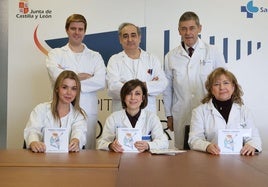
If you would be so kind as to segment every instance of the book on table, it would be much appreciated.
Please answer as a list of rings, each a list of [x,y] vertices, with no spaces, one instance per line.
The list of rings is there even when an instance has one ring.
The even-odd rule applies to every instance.
[[[133,128],[117,128],[117,139],[122,146],[124,150],[123,152],[138,152],[137,148],[134,145],[136,141],[141,141],[142,139],[142,134],[141,129]]]
[[[251,137],[251,129],[219,129],[218,132],[218,145],[221,151],[220,154],[240,154],[240,152],[243,146],[243,139],[247,137]]]
[[[68,132],[66,128],[45,128],[44,141],[44,142],[46,146],[46,152],[55,153],[68,152],[68,148],[69,142]]]

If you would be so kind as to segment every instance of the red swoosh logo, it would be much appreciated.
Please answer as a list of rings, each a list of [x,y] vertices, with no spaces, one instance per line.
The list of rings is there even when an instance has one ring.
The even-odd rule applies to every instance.
[[[39,50],[47,56],[48,55],[48,51],[41,45],[37,37],[37,33],[38,25],[35,29],[34,34],[34,41]]]

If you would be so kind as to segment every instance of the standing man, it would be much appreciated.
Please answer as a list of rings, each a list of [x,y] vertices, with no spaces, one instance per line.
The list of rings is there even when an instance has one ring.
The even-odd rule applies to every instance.
[[[73,14],[66,19],[65,29],[69,39],[68,44],[60,48],[55,48],[50,51],[46,60],[46,65],[51,79],[53,84],[60,73],[64,70],[71,70],[75,72],[78,76],[81,82],[80,105],[87,114],[87,138],[86,149],[96,149],[96,128],[98,112],[98,104],[97,91],[105,88],[105,79],[106,71],[104,62],[100,54],[87,48],[87,46],[82,42],[84,38],[87,26],[87,22],[83,15],[77,14]]]
[[[180,18],[178,28],[179,33],[181,36],[181,45],[170,51],[165,57],[164,69],[168,80],[168,85],[163,94],[164,104],[168,123],[168,128],[172,131],[174,131],[174,136],[175,140],[174,143],[176,148],[183,149],[184,141],[184,130],[186,125],[190,125],[191,113],[194,108],[201,104],[201,99],[206,95],[205,82],[207,77],[212,70],[218,67],[225,67],[225,61],[222,53],[218,52],[215,47],[204,42],[198,36],[202,29],[202,27],[199,21],[199,17],[193,12],[185,12]]]
[[[143,50],[139,47],[141,40],[141,32],[140,28],[135,25],[131,23],[122,23],[119,27],[118,31],[120,44],[122,45],[123,51],[119,53],[112,56],[109,60],[107,67],[107,72],[108,94],[112,99],[112,112],[117,111],[122,109],[120,97],[120,91],[124,83],[132,79],[138,79],[142,81],[146,86],[148,90],[148,104],[146,110],[156,113],[156,96],[162,93],[166,87],[167,83],[167,79],[166,78],[160,62],[155,56]]]

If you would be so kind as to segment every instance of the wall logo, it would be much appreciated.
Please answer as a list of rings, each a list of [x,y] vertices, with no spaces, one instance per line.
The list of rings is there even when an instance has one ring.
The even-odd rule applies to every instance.
[[[30,4],[28,0],[19,0],[18,5],[19,10],[17,14],[16,13],[16,18],[36,19],[43,19],[52,18],[52,10],[33,9],[32,7],[30,10],[29,4]]]
[[[241,12],[245,12],[246,13],[246,17],[249,18],[253,18],[253,14],[260,13],[266,13],[268,12],[268,8],[266,8],[262,6],[257,6],[254,4],[253,6],[253,1],[249,1],[246,6],[241,6]]]
[[[20,1],[19,4],[19,12],[22,14],[27,14],[29,12],[28,1],[26,0],[22,1]]]

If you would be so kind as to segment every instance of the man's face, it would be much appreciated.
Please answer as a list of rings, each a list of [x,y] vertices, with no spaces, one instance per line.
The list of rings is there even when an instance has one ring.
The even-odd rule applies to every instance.
[[[181,36],[182,40],[188,47],[192,47],[197,41],[198,39],[198,35],[201,31],[202,27],[201,25],[197,25],[195,21],[193,20],[187,20],[189,21],[184,21],[179,23],[179,27],[178,29]]]
[[[77,45],[81,44],[84,38],[85,34],[85,24],[82,22],[71,22],[69,27],[66,31],[69,38],[69,42],[72,44],[76,44]]]
[[[142,36],[138,35],[136,27],[131,25],[128,25],[123,28],[119,37],[120,43],[121,44],[123,49],[128,51],[130,50],[134,50],[138,49],[141,41],[141,37]]]

